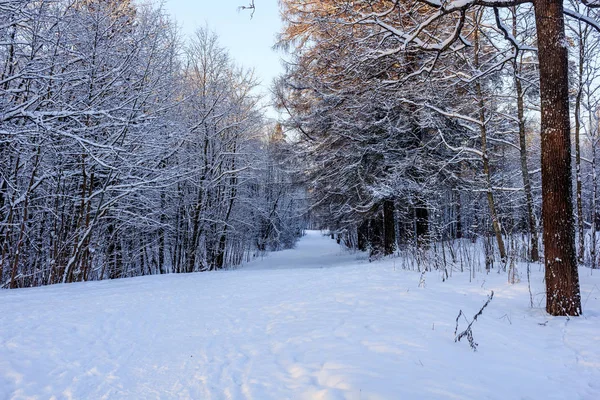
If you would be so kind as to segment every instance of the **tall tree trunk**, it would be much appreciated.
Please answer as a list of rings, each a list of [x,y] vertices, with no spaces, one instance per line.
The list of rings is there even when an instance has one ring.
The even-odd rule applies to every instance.
[[[418,247],[426,246],[429,241],[429,212],[427,207],[425,203],[421,198],[417,198],[415,208],[415,229],[416,239]]]
[[[539,240],[537,226],[534,211],[533,198],[528,166],[527,155],[527,148],[525,122],[524,91],[518,75],[519,69],[516,59],[513,64],[515,85],[517,96],[517,108],[519,131],[519,139],[520,153],[521,171],[526,203],[527,216],[530,234],[530,251],[529,256],[531,261],[535,262],[539,261],[539,250],[538,246]],[[516,8],[513,8],[513,36],[517,38],[517,13]]]
[[[455,192],[454,190],[455,202],[455,223],[456,227],[455,232],[455,238],[460,240],[463,236],[462,220],[461,203],[461,198],[460,193],[457,189]]]
[[[597,201],[598,197],[597,186],[597,171],[596,150],[598,143],[598,136],[597,127],[595,130],[593,126],[593,119],[591,113],[588,114],[592,145],[591,147],[592,155],[591,153],[592,165],[591,164],[592,172],[592,189],[591,212],[591,218],[592,224],[591,228],[590,259],[590,267],[593,269],[597,268],[596,243],[596,235],[598,227],[597,222]]]
[[[225,267],[225,257],[227,240],[227,236],[230,217],[234,206],[237,195],[238,178],[237,173],[233,172],[231,175],[229,182],[230,188],[228,206],[224,220],[223,229],[218,242],[217,253],[215,265],[215,269],[221,269]],[[237,141],[233,140],[231,152],[235,155],[237,152]],[[230,171],[236,171],[236,158],[234,157],[231,162]]]
[[[578,75],[577,94],[575,100],[575,146],[576,180],[576,201],[577,221],[578,239],[577,259],[580,264],[584,263],[585,247],[584,220],[583,214],[582,193],[581,160],[580,133],[581,133],[581,106],[583,91],[583,79],[585,58],[583,33],[580,28],[579,35],[580,33],[579,42]]]
[[[384,255],[390,255],[394,253],[396,249],[396,234],[395,230],[394,205],[394,201],[389,199],[384,201],[383,205],[384,233]]]
[[[368,238],[368,220],[364,220],[357,228],[357,246],[358,250],[362,251],[366,251],[367,250]]]
[[[483,165],[483,170],[486,182],[486,193],[491,220],[499,251],[502,264],[506,262],[507,257],[501,227],[496,208],[491,179],[491,173],[487,148],[487,132],[485,108],[485,104],[480,79],[475,81],[475,87],[479,111],[480,132],[482,161]],[[474,52],[474,65],[477,70],[480,67],[479,58],[479,36],[477,28],[475,31]]]
[[[524,115],[524,105],[523,98],[524,94],[522,88],[520,80],[515,75],[515,82],[517,93],[517,102],[519,125],[519,137],[520,151],[521,171],[525,195],[528,224],[531,237],[530,246],[530,260],[536,263],[539,259],[538,238],[538,234],[533,205],[533,198],[527,159],[527,150],[526,135]]]
[[[117,279],[121,277],[123,272],[122,252],[122,248],[117,228],[114,221],[110,220],[107,229],[107,235],[109,236],[109,240],[107,250],[107,259],[106,266],[108,269],[108,279]],[[104,277],[104,270],[101,275],[102,280]]]
[[[187,252],[187,266],[185,272],[189,273],[194,272],[195,268],[198,248],[198,242],[201,235],[202,231],[200,224],[200,218],[202,209],[203,193],[202,183],[198,189],[198,193],[194,210],[192,225],[192,234]]]
[[[14,206],[16,198],[18,191],[13,189],[12,197],[9,203],[9,208],[6,223],[5,225],[6,227],[2,244],[2,250],[0,254],[1,260],[2,265],[6,265],[10,267],[11,261],[11,246],[13,239],[12,237],[13,233],[13,220],[15,216],[16,211]],[[20,166],[20,157],[21,156],[17,155],[15,165],[13,176],[14,176],[15,187],[17,187],[18,177]],[[12,287],[14,280],[11,276],[10,282]]]
[[[164,227],[166,222],[165,207],[166,207],[165,200],[165,194],[163,190],[161,193],[161,203],[160,226],[158,232],[159,239],[158,246],[158,268],[160,274],[166,274],[165,267],[165,229]]]
[[[416,243],[418,247],[427,246],[429,242],[429,211],[427,202],[420,193],[415,193],[414,198],[414,211],[415,223],[414,230]],[[409,145],[417,153],[423,145],[424,129],[422,128],[417,107],[413,105],[408,105],[409,112],[413,117],[410,122],[410,128],[413,133],[413,139]],[[406,74],[414,73],[418,67],[417,55],[412,52],[405,52],[406,64]],[[415,168],[414,172],[415,180],[419,185],[423,184],[425,180],[424,172],[419,170],[419,168]]]
[[[571,154],[568,81],[568,54],[566,41],[562,0],[535,0],[535,9],[540,77],[541,123],[541,156],[543,205],[542,203],[543,237],[545,250],[546,310],[550,315],[567,315],[576,316],[581,314],[581,305],[579,281],[575,252],[575,242],[573,212],[571,170]]]
[[[595,150],[596,142],[592,147],[592,184],[591,219],[591,228],[590,251],[590,266],[593,270],[597,267],[596,246],[596,237],[597,227],[596,223],[597,219],[596,217],[597,213],[597,186],[596,157],[596,148]]]
[[[39,165],[40,160],[41,148],[38,146],[34,165],[25,195],[22,215],[22,219],[20,224],[19,233],[12,263],[10,286],[11,289],[16,288],[17,284],[16,280],[21,252],[25,238],[25,234],[29,213],[29,205],[30,197]]]
[[[383,238],[384,230],[384,226],[383,213],[379,212],[370,220],[369,228],[370,259],[376,259],[382,255],[384,251],[384,242]]]

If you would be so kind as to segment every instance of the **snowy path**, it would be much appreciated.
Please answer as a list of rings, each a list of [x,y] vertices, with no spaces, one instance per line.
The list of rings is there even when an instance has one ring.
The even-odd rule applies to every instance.
[[[569,320],[549,317],[540,309],[528,309],[527,284],[507,285],[504,277],[493,273],[474,283],[458,274],[444,284],[434,272],[426,276],[426,288],[418,288],[420,274],[395,269],[393,259],[369,264],[362,255],[343,253],[335,242],[311,231],[295,249],[270,255],[237,271],[183,275],[158,276],[0,292],[0,399],[363,399],[600,399],[600,278],[582,270],[582,298],[586,301],[585,317]],[[454,320],[460,308],[470,317],[480,308],[491,288],[497,295],[474,327],[475,340],[480,344],[478,352],[472,352],[466,343],[453,342]],[[536,273],[534,294],[542,291],[541,275]]]

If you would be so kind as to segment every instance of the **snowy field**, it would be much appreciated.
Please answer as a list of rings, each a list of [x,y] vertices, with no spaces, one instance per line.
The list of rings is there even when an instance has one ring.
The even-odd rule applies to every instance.
[[[235,271],[146,277],[0,292],[0,399],[371,399],[600,399],[600,272],[591,277],[589,270],[581,270],[583,318],[548,317],[543,310],[543,281],[538,265],[533,267],[533,290],[536,307],[531,310],[526,280],[514,286],[506,284],[506,274],[481,275],[469,284],[468,274],[456,274],[445,283],[435,271],[424,275],[425,287],[419,287],[421,274],[400,270],[398,258],[369,264],[363,255],[343,252],[335,242],[312,231],[294,249],[273,254]],[[480,309],[491,289],[496,295],[472,329],[479,348],[474,353],[466,342],[454,343],[455,318],[461,308],[470,319]]]

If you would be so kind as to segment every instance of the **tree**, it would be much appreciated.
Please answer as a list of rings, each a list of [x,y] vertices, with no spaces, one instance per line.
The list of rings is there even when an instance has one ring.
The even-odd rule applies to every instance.
[[[500,9],[514,8],[517,13],[522,6],[533,5],[523,11],[534,17],[536,24],[539,67],[541,116],[542,189],[543,194],[542,217],[544,227],[543,238],[545,249],[547,296],[546,310],[553,315],[579,315],[581,311],[572,210],[569,113],[568,82],[568,59],[564,20],[569,17],[587,24],[593,29],[600,30],[595,13],[584,15],[575,10],[565,9],[562,0],[461,0],[440,2],[436,0],[385,0],[369,2],[328,1],[315,5],[285,3],[284,13],[291,14],[286,35],[295,38],[295,42],[310,49],[307,54],[319,47],[315,43],[332,43],[344,37],[344,50],[361,46],[363,51],[353,57],[359,60],[353,66],[380,60],[382,67],[370,75],[387,74],[386,82],[421,82],[429,80],[436,74],[443,75],[450,64],[446,63],[456,55],[467,54],[473,44],[469,34],[479,29],[475,16],[480,12],[495,13],[495,18],[491,22],[508,43],[519,51],[528,47],[521,44],[503,22],[499,14]],[[391,57],[402,60],[402,55],[411,55],[413,67],[390,79],[390,64],[383,62]],[[514,53],[483,71],[477,79],[500,68],[515,57]],[[583,4],[591,11],[600,7],[597,1],[584,0]],[[442,110],[442,114],[449,118],[461,117]],[[434,109],[426,101],[416,105]],[[307,22],[307,15],[314,15],[312,21]],[[408,97],[406,103],[416,104]],[[496,236],[501,238],[498,227]],[[529,228],[533,229],[532,217]],[[526,166],[526,158],[521,163]]]
[[[209,31],[200,31],[196,43],[184,49],[173,24],[161,9],[145,2],[96,0],[9,0],[0,3],[0,287],[13,288],[151,274],[219,269],[238,265],[257,251],[257,224],[265,222],[254,191],[281,184],[279,207],[276,211],[278,234],[269,236],[270,248],[290,247],[299,236],[303,203],[293,201],[297,193],[288,184],[291,175],[282,169],[275,178],[267,175],[264,161],[279,151],[263,144],[268,131],[252,89],[256,83],[251,72],[237,66]]]
[[[576,316],[581,314],[581,303],[575,246],[572,195],[568,71],[568,57],[565,33],[563,4],[562,0],[535,0],[535,10],[538,44],[538,56],[540,63],[541,130],[542,146],[542,197],[543,236],[545,251],[547,312],[552,315],[569,315]]]

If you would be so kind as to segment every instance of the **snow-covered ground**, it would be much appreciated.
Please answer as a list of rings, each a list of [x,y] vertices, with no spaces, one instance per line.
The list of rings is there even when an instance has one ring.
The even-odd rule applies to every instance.
[[[527,282],[508,286],[505,274],[479,275],[477,280],[469,283],[468,274],[457,274],[444,283],[436,272],[424,274],[425,285],[419,285],[422,275],[397,268],[398,259],[369,263],[363,255],[343,252],[334,241],[310,231],[295,249],[272,254],[235,271],[146,277],[0,292],[0,399],[365,399],[600,399],[600,273],[590,276],[589,270],[580,270],[585,316],[571,319],[550,317],[540,308],[530,309]],[[471,318],[483,304],[491,289],[496,295],[472,329],[480,348],[474,353],[466,342],[454,343],[455,319],[460,308]],[[538,266],[534,267],[533,283],[535,305],[542,301],[543,282]]]

